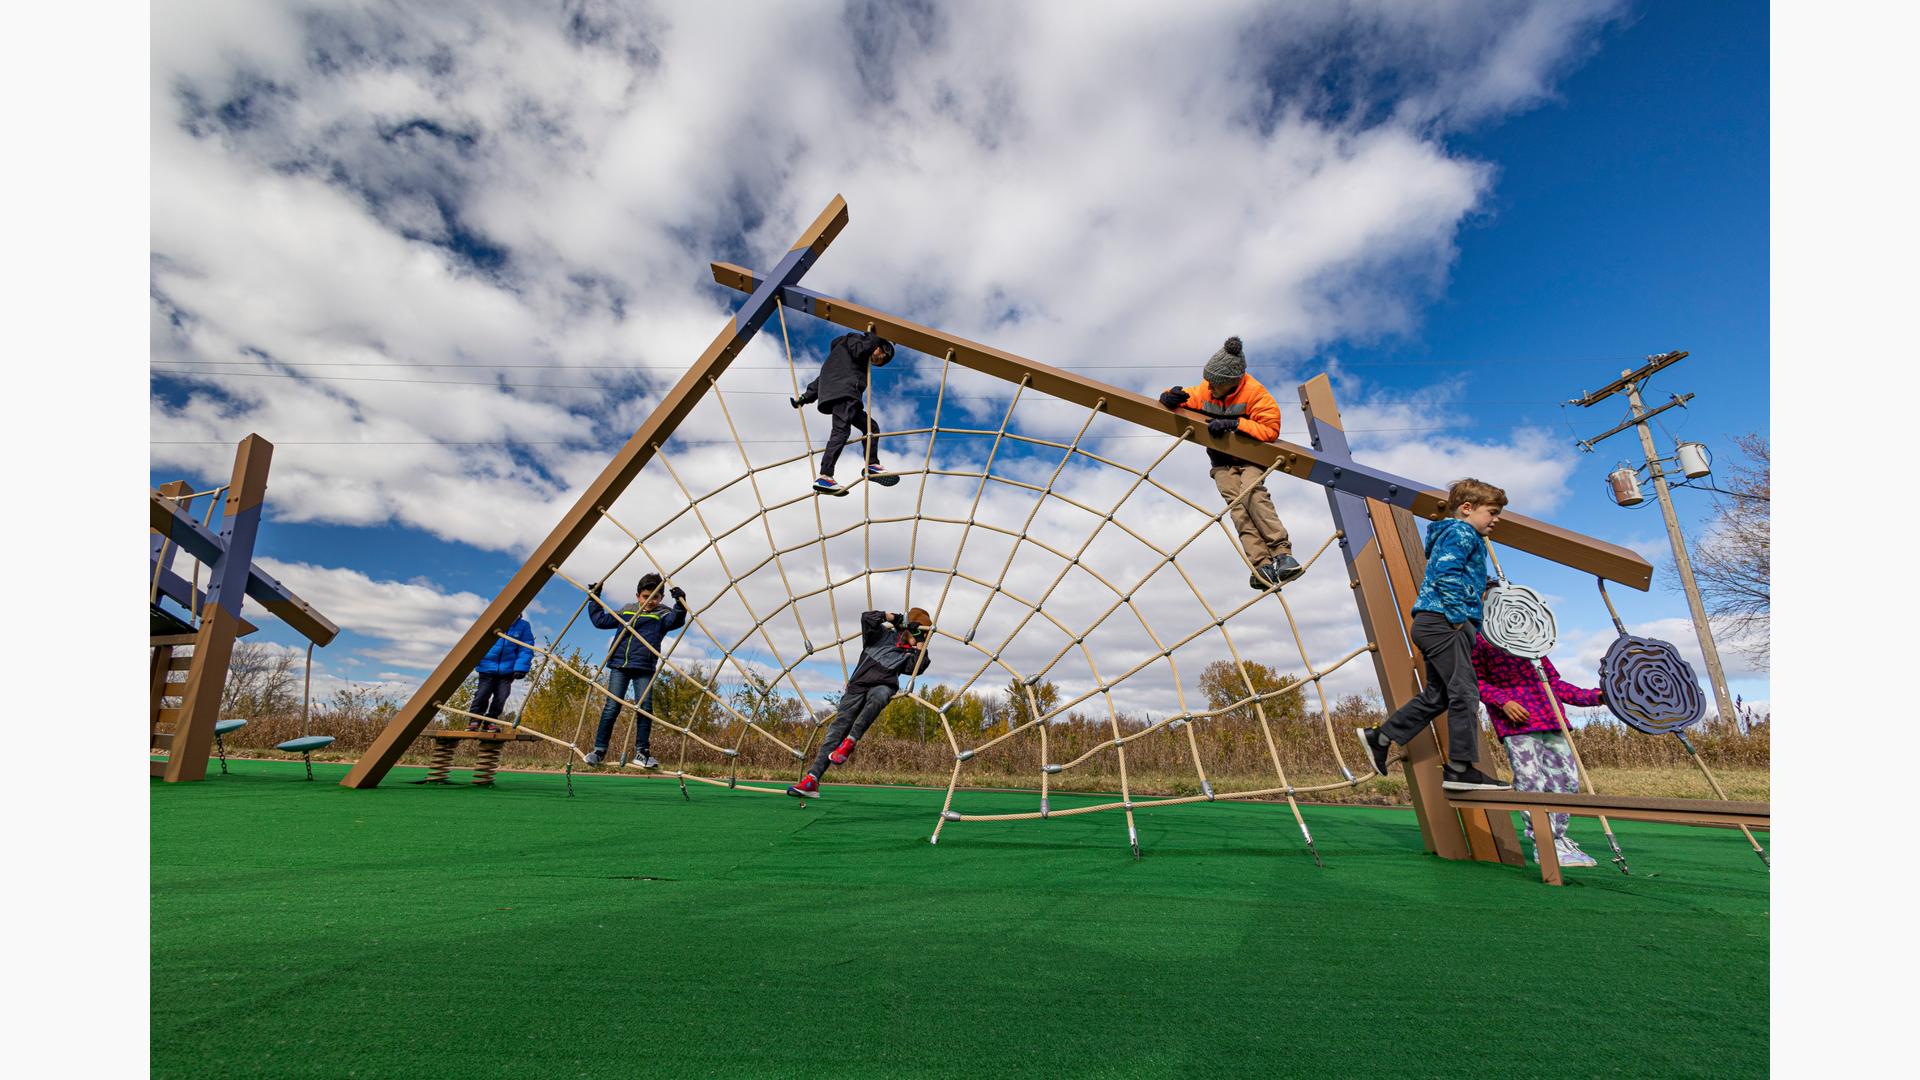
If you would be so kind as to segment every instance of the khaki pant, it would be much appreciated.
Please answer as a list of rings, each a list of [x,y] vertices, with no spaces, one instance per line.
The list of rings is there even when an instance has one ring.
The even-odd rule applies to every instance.
[[[1278,516],[1270,496],[1261,480],[1263,469],[1251,464],[1213,467],[1210,472],[1221,496],[1231,504],[1231,516],[1248,559],[1257,566],[1271,557],[1292,554],[1291,542],[1287,531]],[[1243,501],[1233,502],[1250,486],[1253,490]]]

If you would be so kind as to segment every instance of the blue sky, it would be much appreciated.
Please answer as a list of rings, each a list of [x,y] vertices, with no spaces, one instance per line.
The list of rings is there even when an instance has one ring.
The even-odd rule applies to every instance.
[[[1614,424],[1625,405],[1564,411],[1558,403],[1669,347],[1694,353],[1652,388],[1700,395],[1666,427],[1730,455],[1732,435],[1768,429],[1766,12],[1751,5],[1513,5],[1447,17],[1389,4],[1281,13],[1229,6],[1181,31],[1121,24],[1089,38],[1031,12],[1006,19],[1034,52],[983,62],[1002,42],[928,12],[848,8],[780,75],[784,107],[696,92],[711,27],[587,19],[587,29],[521,24],[524,12],[491,13],[460,25],[314,8],[208,13],[177,36],[155,29],[154,479],[223,477],[233,439],[253,429],[280,445],[261,552],[348,630],[323,656],[323,684],[374,679],[403,691],[502,582],[718,325],[729,296],[705,281],[709,257],[766,266],[833,191],[848,195],[853,221],[807,283],[1139,390],[1188,381],[1227,331],[1246,335],[1254,369],[1287,405],[1298,380],[1332,370],[1362,457],[1435,484],[1468,470],[1515,490],[1516,509],[1668,559],[1657,510],[1617,510],[1600,492],[1603,474],[1636,451],[1630,432],[1583,456],[1570,443]],[[1507,570],[1555,600],[1569,672],[1587,671],[1611,634],[1588,579],[1515,556]],[[1681,597],[1659,585],[1649,595],[1614,590],[1632,628],[1690,646]],[[773,324],[728,383],[770,423],[793,424],[758,378],[783,376]],[[936,362],[912,355],[881,375],[896,421],[927,414]],[[1317,497],[1274,484],[1284,514],[1307,539]],[[1765,701],[1768,677],[1729,655],[1736,692]],[[550,634],[574,602],[555,585],[533,621]],[[817,358],[832,330],[795,325],[797,347]],[[821,129],[809,118],[836,102],[862,119]],[[1105,99],[1093,88],[1126,70],[1150,77]],[[1708,501],[1681,494],[1684,522],[1697,532]],[[777,27],[741,59],[781,55]],[[1236,41],[1237,64],[1202,60],[1219,41]],[[1329,624],[1315,651],[1339,650],[1349,631]],[[1051,432],[1070,410],[1022,409]],[[1305,439],[1291,410],[1282,437]]]

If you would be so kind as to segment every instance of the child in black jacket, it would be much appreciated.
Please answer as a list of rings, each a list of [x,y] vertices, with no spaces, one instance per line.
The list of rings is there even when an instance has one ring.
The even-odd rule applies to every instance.
[[[806,387],[801,396],[789,400],[795,409],[817,401],[817,410],[832,417],[832,427],[821,458],[820,473],[813,486],[817,494],[847,495],[848,489],[835,481],[833,475],[840,455],[855,425],[862,430],[867,462],[866,471],[868,478],[887,487],[898,483],[899,477],[885,472],[878,462],[877,430],[862,401],[869,380],[869,366],[884,366],[894,356],[893,344],[873,333],[850,333],[834,339],[818,377]]]
[[[923,674],[931,663],[926,641],[933,627],[925,609],[914,607],[904,618],[900,614],[869,610],[862,615],[862,650],[860,661],[852,673],[814,763],[806,776],[797,784],[788,787],[787,794],[804,799],[819,796],[819,781],[830,765],[844,763],[885,706],[899,690],[899,676]]]

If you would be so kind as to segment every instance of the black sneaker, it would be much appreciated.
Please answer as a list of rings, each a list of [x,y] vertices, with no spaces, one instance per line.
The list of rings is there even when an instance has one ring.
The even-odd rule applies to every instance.
[[[1370,759],[1376,773],[1383,778],[1388,776],[1388,762],[1389,747],[1381,744],[1379,740],[1379,729],[1374,727],[1355,728],[1358,736],[1369,753]]]
[[[1305,568],[1300,564],[1289,554],[1282,554],[1269,562],[1269,576],[1275,577],[1283,585],[1296,579],[1305,573]]]
[[[584,764],[591,765],[598,765],[603,763],[605,759],[605,751],[601,749],[596,748],[584,758]]]
[[[1476,766],[1470,765],[1463,769],[1459,769],[1449,761],[1444,770],[1443,789],[1451,791],[1486,790],[1510,790],[1512,785],[1480,771]]]

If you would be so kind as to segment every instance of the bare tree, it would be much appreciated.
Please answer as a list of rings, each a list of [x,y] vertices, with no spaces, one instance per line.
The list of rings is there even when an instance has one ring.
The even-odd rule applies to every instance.
[[[294,654],[264,643],[240,641],[235,643],[229,664],[226,684],[223,691],[222,716],[260,719],[295,713],[297,679],[294,672]]]
[[[1693,569],[1708,615],[1721,621],[1736,634],[1738,650],[1764,668],[1769,660],[1770,618],[1770,487],[1769,442],[1767,436],[1755,432],[1735,439],[1745,460],[1719,471],[1715,513],[1693,554]]]

